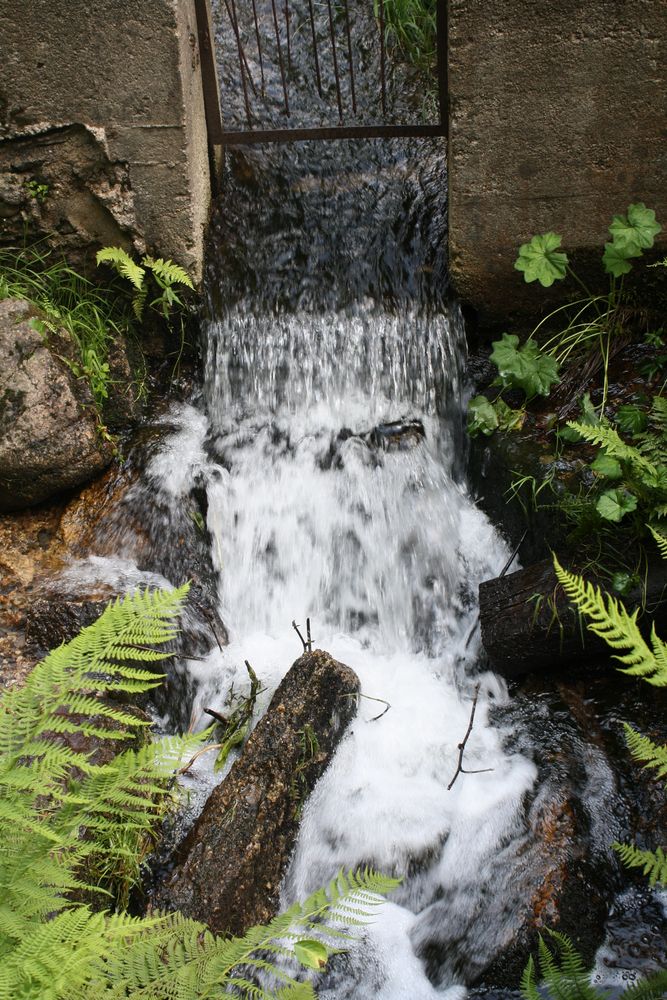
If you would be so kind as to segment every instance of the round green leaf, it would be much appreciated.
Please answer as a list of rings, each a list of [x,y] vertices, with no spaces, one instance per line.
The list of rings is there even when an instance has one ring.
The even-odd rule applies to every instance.
[[[536,235],[527,243],[520,246],[519,253],[514,265],[515,269],[524,273],[524,280],[529,283],[538,280],[542,286],[547,287],[551,286],[555,280],[559,280],[565,277],[568,260],[566,253],[556,252],[561,243],[562,237],[552,231],[541,235]]]
[[[622,470],[618,460],[602,452],[601,452],[591,465],[591,470],[596,474],[603,477],[613,479],[619,479],[622,475]]]
[[[637,500],[635,496],[624,490],[618,489],[609,490],[602,494],[596,505],[596,509],[603,519],[614,522],[620,522],[623,517],[637,508]]]
[[[623,596],[627,596],[632,589],[640,583],[637,576],[626,571],[618,571],[613,574],[612,582],[612,586],[615,591]]]
[[[328,958],[328,950],[321,942],[311,939],[304,939],[294,943],[294,953],[299,962],[305,967],[320,971],[326,966]]]
[[[508,406],[502,399],[497,399],[493,405],[498,419],[498,428],[502,431],[512,431],[521,429],[525,420],[526,412],[524,408],[514,409]]]
[[[545,396],[549,394],[552,385],[559,381],[559,373],[558,364],[554,358],[542,353],[534,340],[529,340],[519,348],[519,337],[505,333],[499,341],[494,341],[491,359],[498,367],[501,384],[507,387],[522,388],[529,399],[537,394]]]
[[[638,252],[631,256],[639,256],[642,250],[647,249],[653,246],[655,236],[662,230],[662,226],[656,221],[655,213],[641,202],[628,205],[627,216],[615,215],[609,229],[614,243],[619,247],[633,246]]]
[[[485,396],[482,395],[471,398],[468,408],[468,420],[467,427],[468,433],[472,436],[482,433],[487,436],[491,434],[498,428],[499,422],[497,413],[490,401]]]
[[[641,256],[641,251],[634,244],[620,245],[614,242],[605,244],[605,250],[602,259],[606,272],[618,277],[631,271],[632,267],[629,262],[629,258],[635,258]]]
[[[624,433],[634,435],[640,434],[647,428],[648,418],[646,411],[632,404],[626,404],[619,407],[614,419],[619,429]]]

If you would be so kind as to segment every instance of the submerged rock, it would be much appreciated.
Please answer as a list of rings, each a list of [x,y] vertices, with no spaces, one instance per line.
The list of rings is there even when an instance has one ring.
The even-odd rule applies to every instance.
[[[62,357],[67,354],[67,344],[47,343],[36,325],[40,316],[33,306],[23,300],[6,299],[0,302],[0,511],[10,511],[37,504],[49,497],[81,484],[95,476],[112,461],[112,448],[100,439],[97,428],[98,419],[87,382],[76,378]]]
[[[159,906],[177,910],[207,923],[213,931],[242,935],[250,926],[268,921],[276,912],[281,880],[294,845],[303,804],[328,764],[341,737],[355,713],[359,681],[353,671],[323,651],[317,650],[300,656],[276,690],[269,707],[226,779],[212,792],[196,824],[178,851],[177,866],[169,882],[156,891],[153,902]]]

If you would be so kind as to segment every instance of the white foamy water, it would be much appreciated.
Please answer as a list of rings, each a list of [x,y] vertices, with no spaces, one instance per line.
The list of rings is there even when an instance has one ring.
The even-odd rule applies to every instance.
[[[445,894],[452,900],[452,916],[437,917],[435,939],[446,955],[447,935],[467,928],[469,950],[489,957],[498,943],[479,916],[480,901],[493,875],[495,853],[521,831],[521,799],[536,777],[531,762],[503,750],[504,733],[489,723],[489,709],[508,698],[503,684],[491,673],[474,674],[479,642],[474,637],[479,581],[497,574],[508,556],[505,544],[474,505],[458,475],[460,318],[456,315],[392,315],[368,303],[351,315],[258,317],[240,307],[210,328],[207,376],[208,438],[197,410],[179,412],[180,428],[150,470],[178,492],[185,469],[207,475],[208,523],[219,580],[221,612],[230,632],[230,646],[188,666],[197,685],[195,716],[205,707],[223,707],[230,692],[247,688],[246,658],[267,687],[258,702],[258,716],[301,648],[291,623],[311,619],[314,643],[356,670],[364,692],[357,716],[306,807],[296,852],[284,886],[285,904],[327,882],[338,869],[367,865],[405,878],[402,886],[347,961],[319,986],[327,999],[461,997],[459,972],[448,972],[444,956],[437,991],[428,979],[420,953],[433,936],[434,907]],[[480,687],[474,727],[466,748],[465,766],[477,774],[461,774],[450,790],[476,687]],[[409,433],[396,436],[389,422],[403,422]]]

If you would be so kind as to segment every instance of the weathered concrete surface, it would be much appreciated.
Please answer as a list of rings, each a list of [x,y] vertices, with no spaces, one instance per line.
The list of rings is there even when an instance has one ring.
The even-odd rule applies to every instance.
[[[210,198],[208,156],[194,6],[189,0],[101,0],[93,5],[83,0],[33,0],[28,4],[0,0],[0,36],[3,40],[3,71],[0,83],[0,138],[8,144],[0,162],[0,213],[6,238],[11,238],[17,223],[25,218],[36,232],[65,230],[71,244],[117,243],[155,250],[182,263],[198,280],[201,276],[203,238]],[[65,137],[75,136],[95,162],[72,171]],[[27,186],[47,185],[43,198],[36,198]]]
[[[281,880],[296,838],[300,808],[330,760],[344,730],[356,712],[356,695],[360,684],[354,672],[322,650],[315,650],[296,661],[277,689],[269,707],[225,780],[212,792],[199,819],[179,851],[180,858],[171,880],[156,896],[156,905],[178,910],[208,924],[213,931],[241,935],[252,925],[265,922],[276,913]]]
[[[112,448],[99,436],[97,412],[86,380],[76,378],[64,360],[70,349],[69,342],[50,333],[48,344],[33,323],[39,316],[38,310],[23,300],[0,300],[0,511],[15,510],[39,503],[46,498],[87,481],[102,471],[112,461]]]
[[[667,225],[667,150],[665,120],[667,5],[650,0],[565,0],[557,4],[535,4],[513,0],[449,0],[449,83],[450,91],[449,214],[450,266],[458,294],[478,310],[483,321],[525,308],[539,311],[563,290],[557,284],[550,293],[534,284],[527,287],[513,265],[519,245],[536,233],[554,230],[564,235],[563,248],[596,256],[595,272],[612,214],[624,211],[630,202],[640,200],[656,210],[658,220]]]

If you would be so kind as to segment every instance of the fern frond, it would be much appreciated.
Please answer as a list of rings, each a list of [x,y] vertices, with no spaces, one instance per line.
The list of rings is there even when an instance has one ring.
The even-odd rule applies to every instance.
[[[624,665],[622,672],[642,678],[655,686],[667,685],[667,673],[660,659],[644,640],[637,625],[638,608],[630,615],[621,602],[609,595],[604,596],[601,590],[579,576],[564,569],[554,555],[554,565],[557,577],[569,599],[587,620],[587,628],[602,639],[613,649],[626,651],[623,655],[615,654],[614,658]]]
[[[132,303],[132,309],[137,319],[141,320],[142,318],[147,298],[148,290],[145,285],[133,296]]]
[[[623,992],[622,1000],[663,1000],[667,994],[667,970],[662,970],[648,977],[648,978],[634,983]]]
[[[624,727],[626,741],[632,755],[637,760],[643,763],[644,767],[655,769],[659,778],[667,778],[667,745],[660,746],[639,733],[626,723]]]
[[[161,258],[155,259],[149,256],[144,256],[141,263],[148,268],[166,284],[169,285],[176,283],[184,285],[191,289],[195,288],[189,274],[182,267],[170,260],[165,260]]]
[[[590,976],[585,968],[582,956],[577,952],[569,938],[554,931],[548,931],[555,946],[553,954],[541,936],[538,941],[538,965],[542,985],[538,987],[534,959],[530,958],[521,979],[521,991],[526,1000],[610,1000],[610,994],[606,991],[599,991],[590,984]]]
[[[187,585],[172,591],[137,592],[111,603],[96,622],[84,630],[70,642],[51,651],[43,661],[34,668],[23,688],[9,692],[1,699],[4,711],[0,712],[0,756],[25,755],[26,744],[42,734],[53,732],[71,731],[71,724],[62,708],[76,698],[87,699],[93,690],[99,695],[121,691],[136,692],[142,679],[127,668],[137,662],[154,662],[168,654],[156,652],[155,648],[173,639],[177,631],[174,619],[180,612],[188,589]],[[80,701],[81,714],[90,713],[112,719],[128,730],[144,724],[120,708],[103,707],[102,702]],[[144,690],[161,682],[160,676],[144,681]],[[84,723],[76,726],[91,734],[96,726]]]
[[[170,915],[172,948],[156,963],[140,950],[120,953],[113,957],[113,977],[123,982],[133,998],[148,997],[155,1000],[177,995],[177,985],[185,980],[195,983],[203,995],[217,995],[223,985],[233,983],[247,994],[264,995],[251,978],[253,972],[268,972],[278,981],[289,986],[296,985],[291,975],[262,957],[265,953],[288,956],[293,954],[290,943],[306,934],[320,939],[328,934],[327,922],[343,920],[342,909],[348,904],[354,904],[355,908],[373,907],[382,901],[376,893],[389,891],[398,885],[398,881],[368,870],[347,874],[339,873],[326,888],[318,890],[305,901],[294,905],[264,926],[252,927],[243,938],[217,939],[201,925],[175,914]]]
[[[568,426],[574,429],[586,440],[604,449],[609,456],[627,462],[645,475],[657,479],[658,471],[654,464],[650,461],[636,448],[624,442],[616,430],[612,427],[601,424],[593,426],[584,424],[574,421],[568,421]]]
[[[145,269],[136,263],[123,248],[117,247],[105,247],[97,252],[96,257],[96,262],[98,266],[102,263],[106,263],[113,267],[118,274],[130,281],[137,291],[141,291],[144,282],[145,274]]]
[[[651,887],[657,883],[663,886],[667,885],[667,854],[663,848],[659,847],[654,851],[639,849],[632,845],[615,842],[612,846],[617,851],[626,867],[642,869],[643,874],[649,877],[649,883]]]
[[[164,657],[150,645],[167,641],[175,635],[174,616],[179,612],[187,587],[178,591],[137,594],[109,606],[96,623],[43,660],[22,689],[0,696],[0,1000],[128,1000],[194,1000],[223,995],[245,996],[257,1000],[314,1000],[312,985],[297,982],[281,961],[300,957],[294,946],[301,940],[302,958],[317,940],[325,954],[331,954],[330,936],[347,937],[347,928],[365,921],[371,911],[398,882],[368,870],[336,875],[329,884],[262,927],[253,928],[242,938],[215,938],[205,926],[176,914],[134,920],[121,914],[94,913],[79,901],[97,891],[122,906],[139,860],[172,796],[173,769],[201,742],[202,736],[170,737],[153,744],[122,749],[109,763],[97,764],[88,749],[77,750],[65,740],[72,732],[123,739],[134,735],[144,723],[121,706],[101,700],[107,692],[148,689],[154,682],[154,674],[135,664]]]
[[[667,533],[654,527],[649,524],[649,528],[658,546],[662,558],[667,560]]]

